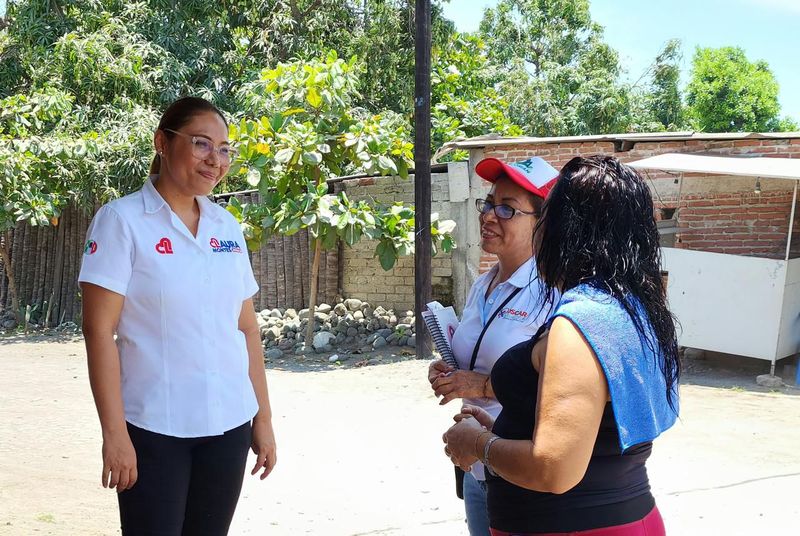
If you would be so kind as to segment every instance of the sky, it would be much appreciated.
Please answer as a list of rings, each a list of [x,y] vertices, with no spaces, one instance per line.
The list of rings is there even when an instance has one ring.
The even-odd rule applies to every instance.
[[[682,84],[687,82],[695,47],[740,46],[750,61],[766,60],[780,85],[779,101],[781,105],[781,116],[787,115],[800,122],[800,0],[591,0],[592,19],[605,27],[605,40],[616,49],[629,79],[636,80],[648,67],[667,40],[674,38],[682,40]],[[477,29],[484,9],[496,5],[497,0],[449,0],[444,9],[445,16],[454,21],[459,31],[473,31]]]

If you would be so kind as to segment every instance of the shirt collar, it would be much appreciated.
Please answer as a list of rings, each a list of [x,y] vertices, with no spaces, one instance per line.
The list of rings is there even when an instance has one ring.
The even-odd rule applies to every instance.
[[[528,286],[536,276],[535,269],[536,271],[535,261],[535,257],[532,256],[516,270],[506,282],[518,288],[522,288]]]
[[[151,214],[156,213],[164,207],[168,206],[166,202],[154,186],[154,181],[158,179],[158,174],[150,175],[143,188],[142,187],[144,205],[146,213]],[[201,215],[218,221],[222,220],[220,212],[216,209],[215,204],[211,200],[204,196],[196,196],[201,213]]]

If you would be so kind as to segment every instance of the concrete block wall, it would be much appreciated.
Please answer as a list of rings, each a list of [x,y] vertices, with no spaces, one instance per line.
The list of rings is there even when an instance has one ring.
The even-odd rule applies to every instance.
[[[413,309],[415,300],[414,283],[414,256],[400,258],[392,270],[384,271],[374,253],[377,242],[369,240],[363,240],[352,247],[341,245],[341,289],[343,297],[352,297],[365,300],[372,304],[403,311]],[[384,204],[399,202],[410,205],[414,204],[414,176],[404,179],[393,177],[374,177],[344,181],[336,187],[346,191],[349,198]],[[451,255],[440,252],[432,258],[432,275],[433,297],[445,303],[452,303],[453,288]],[[432,212],[438,212],[441,219],[450,219],[448,173],[433,173],[431,179]]]
[[[659,172],[647,172],[659,220],[662,216],[662,209],[678,208],[678,232],[675,246],[706,251],[773,258],[784,258],[792,200],[793,181],[774,179],[760,181],[761,195],[755,194],[755,179],[746,177],[727,177],[686,173],[682,185],[676,175]],[[540,156],[559,169],[577,155],[609,154],[627,162],[669,152],[800,158],[800,139],[748,139],[732,141],[712,140],[697,140],[658,142],[637,142],[631,150],[617,152],[612,142],[580,142],[498,146],[472,150],[470,157],[472,167],[481,158],[494,157],[510,161],[522,160],[532,156]],[[796,215],[791,248],[794,257],[800,254],[800,223]],[[493,255],[482,253],[479,264],[480,273],[487,271],[497,261]],[[680,188],[680,207],[677,201]]]

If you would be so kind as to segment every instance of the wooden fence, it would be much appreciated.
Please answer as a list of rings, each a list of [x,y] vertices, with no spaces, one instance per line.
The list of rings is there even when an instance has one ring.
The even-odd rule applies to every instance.
[[[70,207],[63,212],[57,226],[39,227],[22,224],[11,232],[10,255],[21,307],[31,306],[33,322],[54,326],[67,321],[79,321],[81,308],[79,288],[77,282],[86,234],[92,214]],[[260,285],[260,292],[253,298],[257,310],[276,308],[294,308],[298,310],[307,306],[310,293],[310,269],[313,258],[309,236],[305,230],[290,237],[273,237],[258,251],[250,254],[255,276]],[[318,303],[333,301],[341,288],[339,272],[339,252],[335,250],[322,253],[318,283]],[[5,269],[0,261],[0,308],[10,308],[11,300]],[[244,202],[252,201],[250,194],[236,196]]]

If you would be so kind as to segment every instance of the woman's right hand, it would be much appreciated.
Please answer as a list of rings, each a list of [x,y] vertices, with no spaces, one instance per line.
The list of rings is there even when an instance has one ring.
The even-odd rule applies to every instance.
[[[103,487],[114,489],[119,493],[132,488],[138,479],[137,462],[136,453],[127,430],[112,434],[104,434],[102,451],[103,465],[101,480]]]
[[[429,374],[428,378],[430,383],[433,384],[436,380],[438,378],[443,375],[454,371],[455,370],[452,366],[448,365],[445,361],[440,359],[432,362],[429,367]]]
[[[494,422],[494,418],[484,409],[478,406],[466,404],[461,408],[461,413],[454,416],[455,422],[459,422],[465,418],[473,417],[483,426],[488,430],[492,429]]]

